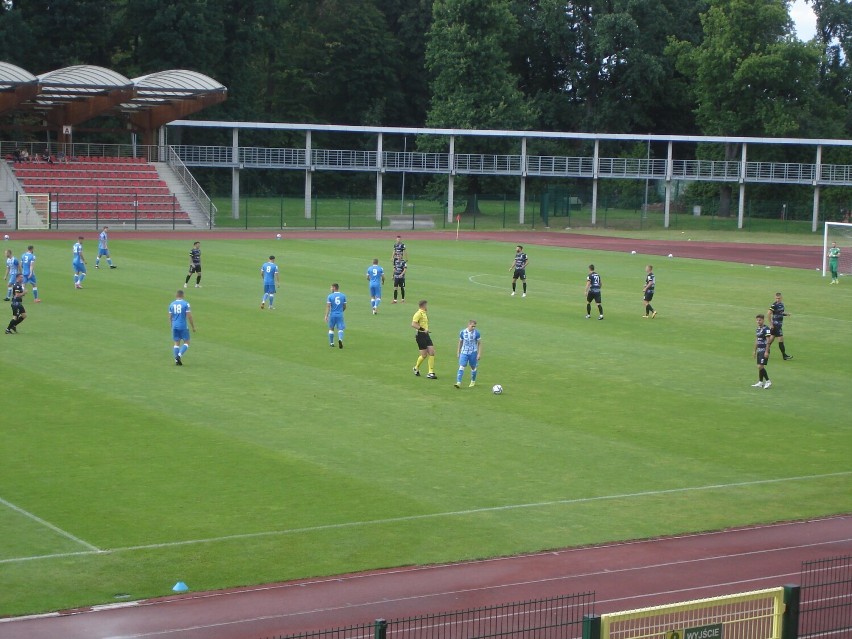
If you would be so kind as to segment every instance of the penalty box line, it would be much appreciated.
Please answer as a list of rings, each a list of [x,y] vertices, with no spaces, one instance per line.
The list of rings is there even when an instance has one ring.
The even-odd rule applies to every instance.
[[[47,528],[61,536],[83,546],[91,552],[102,552],[99,548],[45,520],[30,512],[0,497],[0,503],[9,509]]]
[[[302,534],[314,532],[344,529],[450,517],[458,517],[486,513],[569,505],[687,493],[776,484],[800,481],[808,481],[850,476],[852,471],[842,471],[833,473],[707,485],[578,498],[488,507],[379,519],[337,523],[289,529],[236,534],[215,537],[121,547],[109,549],[99,549],[66,533],[69,537],[90,548],[90,551],[61,553],[32,557],[23,557],[0,560],[0,564],[92,554],[109,554],[242,540],[255,538]],[[63,532],[46,522],[42,522],[58,532]]]

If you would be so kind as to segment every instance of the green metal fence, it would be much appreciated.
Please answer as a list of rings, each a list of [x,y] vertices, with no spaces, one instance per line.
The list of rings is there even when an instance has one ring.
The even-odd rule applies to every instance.
[[[595,595],[588,592],[542,599],[428,615],[389,620],[379,619],[372,623],[315,632],[282,636],[277,639],[483,639],[509,637],[516,639],[582,639],[584,617],[594,614]]]
[[[799,606],[799,639],[818,637],[837,639],[852,637],[852,556],[841,556],[802,563],[800,579],[801,591]]]

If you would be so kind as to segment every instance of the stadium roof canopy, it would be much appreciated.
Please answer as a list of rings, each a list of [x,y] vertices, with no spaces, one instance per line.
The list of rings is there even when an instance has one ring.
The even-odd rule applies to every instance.
[[[65,127],[76,126],[101,115],[113,115],[127,121],[132,129],[142,132],[148,143],[153,143],[153,133],[158,127],[224,101],[227,97],[227,88],[208,76],[190,70],[168,70],[130,79],[112,70],[92,65],[75,65],[35,76],[27,71],[7,62],[0,62],[0,116],[16,112],[38,113],[42,116],[47,128],[56,130],[62,139]]]

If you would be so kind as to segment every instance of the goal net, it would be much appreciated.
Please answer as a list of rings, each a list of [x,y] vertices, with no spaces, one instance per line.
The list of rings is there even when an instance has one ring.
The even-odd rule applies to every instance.
[[[840,252],[838,260],[838,274],[847,276],[852,275],[852,224],[848,223],[830,222],[826,222],[825,226],[823,250],[823,267],[822,272],[823,276],[831,275],[829,253],[836,242],[836,247]]]
[[[22,229],[45,229],[49,228],[50,218],[50,198],[49,194],[32,194],[18,193],[18,213],[17,228]]]

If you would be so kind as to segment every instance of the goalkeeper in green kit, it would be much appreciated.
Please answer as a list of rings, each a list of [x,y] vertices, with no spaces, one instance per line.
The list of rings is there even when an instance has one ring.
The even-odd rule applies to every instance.
[[[838,284],[838,265],[840,254],[840,250],[837,246],[836,242],[832,242],[832,245],[828,252],[829,264],[829,269],[832,277],[831,284]]]

